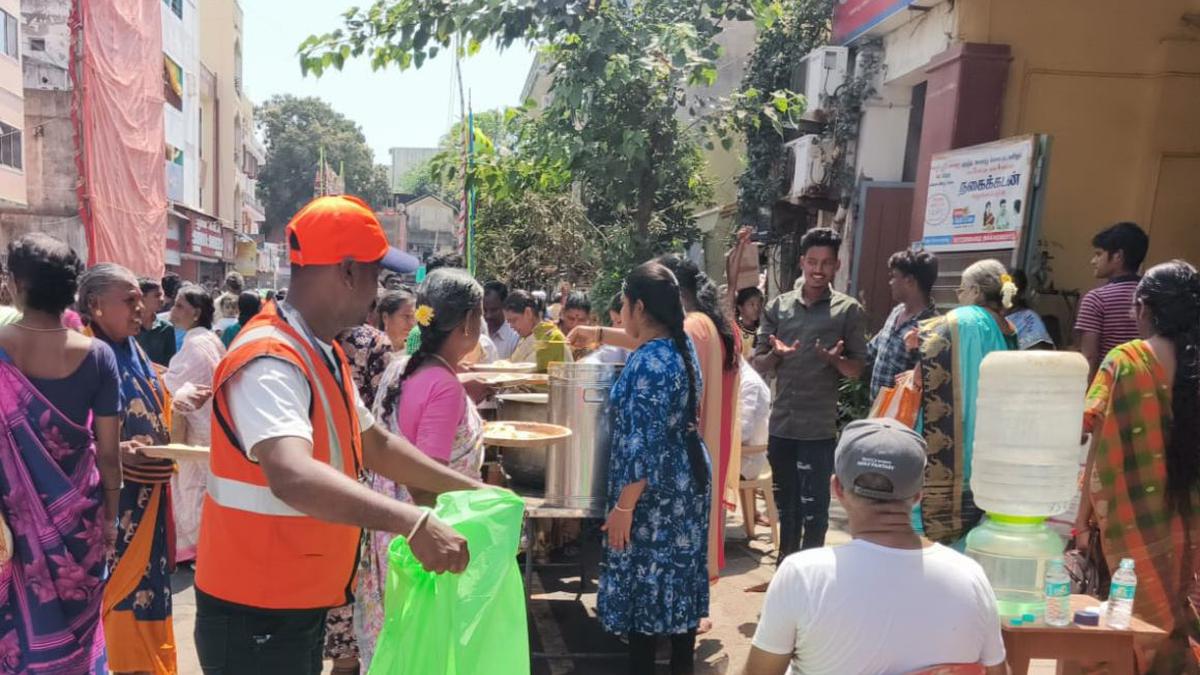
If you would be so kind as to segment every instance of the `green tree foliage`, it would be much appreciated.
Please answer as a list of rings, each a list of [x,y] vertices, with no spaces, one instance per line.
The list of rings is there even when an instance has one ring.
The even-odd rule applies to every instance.
[[[588,265],[595,269],[593,295],[606,300],[632,266],[658,253],[677,249],[695,236],[693,214],[712,203],[712,189],[705,177],[701,144],[719,142],[728,149],[742,129],[769,126],[777,133],[803,110],[803,103],[784,84],[745,90],[721,102],[689,100],[688,89],[715,83],[720,48],[715,39],[726,21],[754,19],[766,27],[784,12],[782,0],[379,0],[343,14],[344,25],[326,35],[309,37],[299,48],[302,68],[316,74],[341,67],[351,58],[368,58],[373,68],[419,67],[427,60],[457,47],[461,56],[472,56],[485,41],[504,48],[521,39],[536,46],[549,63],[552,82],[548,103],[537,112],[516,110],[477,119],[476,156],[472,176],[479,198],[477,225],[481,266],[494,275],[543,286],[558,276],[585,278]],[[461,170],[457,144],[462,132],[451,130],[446,150],[414,176],[411,186],[458,193]]]
[[[552,194],[529,192],[521,201],[486,199],[478,210],[481,215],[476,226],[476,248],[479,259],[478,276],[485,279],[502,279],[516,288],[551,288],[560,279],[577,284],[591,285],[599,270],[601,261],[600,253],[607,236],[592,224],[581,206],[566,193]]]
[[[719,47],[714,40],[724,21],[778,13],[779,3],[756,0],[474,0],[378,0],[369,7],[346,12],[343,27],[325,35],[311,37],[300,46],[302,67],[317,74],[357,57],[368,58],[374,68],[418,66],[457,43],[468,56],[489,40],[504,48],[521,38],[540,47],[553,65],[550,101],[519,135],[520,158],[515,163],[498,154],[497,165],[508,173],[489,184],[482,178],[488,167],[479,167],[481,185],[526,189],[530,186],[576,184],[590,221],[606,230],[628,259],[611,263],[625,268],[694,234],[691,214],[711,201],[711,190],[704,179],[698,137],[686,131],[679,116],[687,106],[685,87],[714,83]]]
[[[258,193],[266,209],[266,229],[268,233],[278,232],[298,210],[313,197],[315,178],[323,147],[327,163],[336,170],[344,167],[347,192],[361,197],[376,208],[383,207],[391,193],[387,168],[375,165],[373,154],[360,127],[319,98],[277,95],[264,102],[256,112],[256,120],[264,134],[267,157],[258,179]]]

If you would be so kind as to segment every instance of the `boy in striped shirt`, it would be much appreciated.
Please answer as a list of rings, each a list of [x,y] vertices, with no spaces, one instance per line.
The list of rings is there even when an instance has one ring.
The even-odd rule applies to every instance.
[[[1136,223],[1120,222],[1096,234],[1092,241],[1094,251],[1091,262],[1096,278],[1108,280],[1105,284],[1088,292],[1081,301],[1074,327],[1080,349],[1089,362],[1089,382],[1095,374],[1104,358],[1113,347],[1140,337],[1133,314],[1133,295],[1139,280],[1138,271],[1147,253],[1149,242],[1148,236]]]

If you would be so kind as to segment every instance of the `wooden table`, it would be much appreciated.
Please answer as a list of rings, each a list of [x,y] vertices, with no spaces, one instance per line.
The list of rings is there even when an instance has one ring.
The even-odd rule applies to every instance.
[[[1054,627],[1041,624],[1017,627],[1002,625],[1002,633],[1010,666],[1014,675],[1026,675],[1031,659],[1055,659],[1058,664],[1058,673],[1063,673],[1065,663],[1085,665],[1108,664],[1110,675],[1134,675],[1136,671],[1134,652],[1135,641],[1140,645],[1152,647],[1167,636],[1165,631],[1134,617],[1128,629],[1122,630],[1108,628],[1102,615],[1100,626],[1080,626],[1073,624],[1063,627]],[[1085,595],[1071,595],[1071,613],[1099,605],[1100,601]]]

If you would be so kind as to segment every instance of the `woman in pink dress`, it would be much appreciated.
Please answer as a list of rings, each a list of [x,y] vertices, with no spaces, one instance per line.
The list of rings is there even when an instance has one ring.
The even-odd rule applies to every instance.
[[[383,376],[375,404],[375,417],[394,433],[404,436],[431,458],[478,479],[483,458],[483,423],[474,403],[457,377],[459,363],[478,346],[482,325],[483,288],[465,269],[441,268],[429,274],[418,290],[416,316],[420,332],[420,348],[408,359],[394,359]],[[397,533],[369,531],[365,535],[355,606],[355,627],[364,671],[368,670],[383,621],[383,599],[388,567],[388,546]],[[368,483],[376,491],[401,500],[432,506],[433,495],[412,490],[368,471]]]

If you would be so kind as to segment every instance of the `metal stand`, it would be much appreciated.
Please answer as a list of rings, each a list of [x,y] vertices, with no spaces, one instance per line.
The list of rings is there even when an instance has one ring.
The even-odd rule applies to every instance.
[[[527,601],[532,595],[531,581],[534,564],[534,521],[550,519],[585,519],[602,517],[603,514],[594,509],[547,506],[541,496],[522,496],[526,504],[524,526],[527,545],[524,564],[524,581]],[[572,567],[578,565],[580,572],[580,582],[575,601],[580,600],[587,583],[586,557],[581,553],[579,563],[538,563],[537,567]]]

